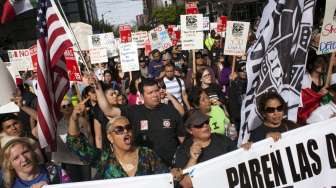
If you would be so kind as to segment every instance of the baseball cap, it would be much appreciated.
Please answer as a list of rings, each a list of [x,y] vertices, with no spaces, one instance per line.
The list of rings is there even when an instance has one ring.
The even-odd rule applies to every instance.
[[[210,116],[206,115],[199,110],[196,110],[192,112],[187,119],[185,123],[185,125],[188,129],[189,128],[194,125],[199,125],[209,120]]]

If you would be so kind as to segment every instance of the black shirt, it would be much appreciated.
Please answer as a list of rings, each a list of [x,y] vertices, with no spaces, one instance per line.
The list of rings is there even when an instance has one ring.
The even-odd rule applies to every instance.
[[[134,140],[136,145],[141,146],[146,146],[153,149],[163,161],[167,166],[171,166],[171,162],[173,158],[174,154],[179,143],[178,137],[182,137],[185,135],[185,131],[181,117],[175,108],[169,105],[164,104],[160,104],[157,108],[153,109],[148,109],[143,105],[129,106],[125,106],[120,108],[123,116],[127,117],[133,127]]]
[[[99,105],[95,105],[93,108],[93,115],[94,119],[95,119],[101,124],[102,138],[102,145],[103,149],[108,148],[109,148],[109,142],[107,138],[107,132],[106,134],[107,128],[106,126],[109,121],[109,119],[108,119],[100,108]]]
[[[279,127],[269,127],[264,124],[262,124],[251,132],[250,136],[249,141],[253,142],[257,142],[261,140],[265,139],[267,134],[273,132],[278,132],[283,133],[290,130],[294,129],[298,126],[293,122],[288,120],[283,120]]]
[[[211,143],[207,147],[202,149],[202,152],[197,161],[197,163],[203,162],[232,151],[236,149],[236,145],[227,137],[225,135],[215,134],[215,133],[211,135]],[[193,142],[192,138],[190,138],[186,140],[178,147],[174,157],[173,166],[177,168],[185,168],[190,158],[190,149],[193,143]]]

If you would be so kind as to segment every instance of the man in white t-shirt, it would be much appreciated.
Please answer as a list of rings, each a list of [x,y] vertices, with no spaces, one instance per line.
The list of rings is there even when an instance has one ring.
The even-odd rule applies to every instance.
[[[333,99],[327,104],[319,107],[311,113],[310,117],[307,120],[307,124],[310,124],[315,123],[329,119],[333,117],[336,117],[336,83],[335,83],[329,87],[329,94],[332,95]]]
[[[186,92],[185,85],[183,80],[175,76],[175,68],[173,64],[167,64],[164,69],[165,71],[165,76],[163,79],[164,85],[165,83],[167,93],[169,93],[173,95],[178,101],[178,102],[183,104],[188,109],[190,109],[190,105],[188,101],[188,97]]]

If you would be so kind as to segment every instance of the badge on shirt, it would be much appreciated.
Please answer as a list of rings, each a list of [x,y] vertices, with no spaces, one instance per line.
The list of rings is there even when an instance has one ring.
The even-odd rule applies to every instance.
[[[163,128],[172,128],[171,125],[170,119],[163,119]]]
[[[141,131],[148,130],[148,120],[140,120],[140,129]]]

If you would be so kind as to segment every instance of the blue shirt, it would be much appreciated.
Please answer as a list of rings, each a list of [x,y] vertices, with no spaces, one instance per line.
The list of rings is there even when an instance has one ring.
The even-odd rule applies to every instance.
[[[15,181],[12,187],[13,188],[29,188],[33,185],[38,183],[42,181],[49,182],[49,180],[48,173],[46,169],[42,167],[40,167],[40,173],[37,177],[30,181],[26,181],[21,179],[18,177],[16,177]]]
[[[164,65],[163,66],[163,62],[160,60],[158,61],[151,61],[149,64],[148,68],[148,72],[151,78],[154,78],[159,77]]]

